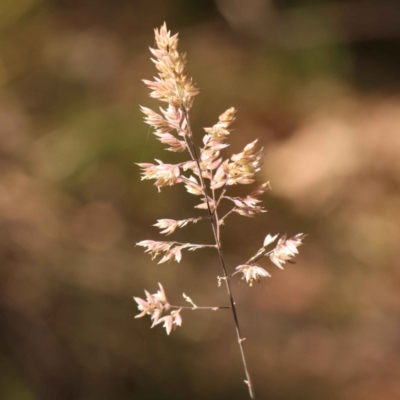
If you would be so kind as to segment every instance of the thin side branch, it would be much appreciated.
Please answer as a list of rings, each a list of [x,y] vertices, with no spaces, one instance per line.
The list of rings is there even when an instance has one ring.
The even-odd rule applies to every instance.
[[[230,211],[225,214],[219,221],[219,225],[223,225],[224,221],[229,215],[235,211],[236,207],[233,207]]]
[[[198,306],[194,307],[186,306],[182,306],[170,305],[170,308],[180,309],[197,310],[210,310],[214,311],[222,309],[231,309],[231,307],[229,306],[225,306],[207,307],[200,307]]]

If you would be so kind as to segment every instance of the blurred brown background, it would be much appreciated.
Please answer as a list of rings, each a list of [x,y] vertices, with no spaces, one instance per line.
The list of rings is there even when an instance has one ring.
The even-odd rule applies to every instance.
[[[192,118],[196,132],[215,123],[219,114],[232,105],[240,109],[227,155],[258,137],[267,150],[260,181],[270,180],[274,190],[264,196],[268,213],[254,220],[234,215],[222,233],[230,270],[257,251],[267,233],[310,233],[296,263],[282,271],[266,263],[273,277],[250,289],[238,279],[233,284],[258,399],[396,400],[400,398],[400,7],[399,1],[252,0],[0,0],[0,398],[5,400],[239,399],[248,398],[230,313],[183,312],[183,326],[168,337],[160,326],[150,330],[149,318],[134,320],[137,309],[132,296],[142,296],[144,287],[154,293],[160,280],[173,304],[183,304],[182,291],[200,305],[225,305],[225,290],[216,286],[220,268],[213,251],[185,253],[181,264],[157,265],[134,244],[140,240],[161,238],[152,224],[159,218],[183,219],[199,214],[192,208],[196,200],[181,187],[166,188],[159,195],[151,182],[141,182],[136,164],[158,158],[171,162],[180,157],[165,152],[143,123],[138,104],[156,108],[140,79],[154,76],[148,46],[154,45],[153,30],[165,20],[171,29],[181,35],[181,50],[188,52],[190,71],[202,92],[196,100]],[[200,222],[175,234],[176,240],[190,238],[190,242],[209,242],[212,236],[208,224]]]

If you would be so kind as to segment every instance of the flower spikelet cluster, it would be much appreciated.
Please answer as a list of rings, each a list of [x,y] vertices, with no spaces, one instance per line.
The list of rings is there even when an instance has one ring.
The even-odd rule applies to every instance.
[[[199,218],[190,218],[182,220],[165,219],[161,219],[157,221],[157,223],[153,225],[163,230],[160,231],[161,234],[165,234],[167,236],[173,233],[177,228],[181,228],[185,226],[189,223],[197,223],[200,219],[201,221],[202,217],[197,217]]]
[[[257,251],[255,255],[248,260],[246,264],[240,265],[236,268],[234,275],[239,272],[243,273],[243,278],[251,287],[254,281],[259,282],[260,278],[264,277],[271,276],[268,272],[257,264],[255,262],[267,255],[273,263],[281,269],[283,269],[282,265],[286,262],[295,263],[293,259],[298,253],[297,247],[303,244],[302,241],[307,235],[300,233],[287,240],[286,238],[286,234],[281,237],[273,250],[267,252],[267,247],[277,240],[278,235],[273,236],[269,234],[265,237],[262,247]]]
[[[222,114],[219,117],[218,123],[214,125],[210,128],[204,128],[205,131],[209,134],[216,138],[224,138],[228,135],[230,134],[230,130],[227,130],[234,121],[236,119],[236,115],[237,111],[234,107],[231,107]]]
[[[179,135],[184,137],[185,132],[181,129],[182,117],[182,110],[171,105],[170,104],[166,110],[160,107],[161,115],[148,108],[141,106],[141,110],[145,115],[145,122],[155,129],[154,134],[160,142],[169,146],[166,150],[174,152],[182,152],[187,149],[185,141],[179,139],[170,132],[175,131]]]
[[[307,235],[301,233],[296,235],[289,239],[286,239],[286,234],[282,236],[279,240],[277,245],[273,251],[269,255],[270,259],[275,265],[281,269],[283,269],[282,265],[287,262],[294,263],[293,259],[298,253],[297,247],[303,244],[302,241]]]
[[[229,186],[239,184],[249,184],[254,182],[254,174],[260,170],[263,153],[263,149],[256,150],[257,140],[247,144],[241,153],[235,154],[230,159],[223,162],[217,170],[211,186],[215,189],[226,185]]]
[[[143,163],[138,163],[139,167],[142,168],[142,180],[149,180],[154,179],[156,180],[155,185],[159,188],[165,186],[170,186],[180,182],[180,171],[179,166],[170,164],[164,164],[161,160],[156,160],[159,164]]]
[[[158,264],[173,260],[180,262],[182,257],[182,253],[181,250],[186,249],[190,251],[194,251],[198,249],[209,247],[216,247],[213,245],[193,244],[189,243],[167,242],[161,241],[145,240],[137,243],[136,245],[146,248],[145,252],[151,254],[153,260],[161,253],[165,253],[161,259]]]
[[[140,314],[136,315],[135,318],[140,318],[146,315],[150,315],[153,322],[152,327],[161,323],[163,323],[168,335],[170,334],[171,330],[177,326],[181,326],[182,320],[180,313],[180,309],[171,311],[169,315],[161,316],[166,313],[170,310],[170,305],[166,297],[165,292],[161,284],[159,282],[159,290],[155,294],[151,294],[145,290],[146,300],[138,297],[134,297],[134,299],[138,305],[138,307]]]
[[[256,214],[266,212],[266,211],[263,207],[258,205],[262,201],[258,197],[263,194],[266,190],[270,189],[269,181],[255,188],[247,197],[233,197],[225,196],[225,198],[231,201],[236,205],[233,211],[243,216],[248,217],[254,217]]]
[[[217,124],[210,128],[203,128],[208,133],[203,138],[203,142],[204,146],[201,150],[201,164],[203,171],[203,176],[208,179],[212,179],[212,175],[210,171],[214,170],[222,163],[222,159],[218,158],[221,150],[229,146],[225,142],[228,135],[232,131],[228,129],[234,121],[236,117],[236,109],[232,107],[219,116],[219,119]],[[221,186],[214,184],[213,185],[217,188]]]
[[[250,286],[252,286],[254,281],[255,281],[259,282],[261,277],[270,277],[271,275],[264,269],[258,265],[257,264],[251,265],[243,264],[245,265],[240,265],[236,268],[237,272],[241,272],[243,273],[243,277]]]
[[[172,36],[165,23],[160,29],[155,29],[156,48],[149,48],[154,57],[152,60],[159,72],[159,76],[154,78],[154,81],[144,80],[145,84],[152,90],[150,96],[167,103],[174,107],[184,106],[185,108],[190,109],[192,105],[194,96],[198,95],[199,91],[194,85],[191,77],[188,75],[187,68],[186,54],[181,54],[177,51],[178,41],[178,34]]]

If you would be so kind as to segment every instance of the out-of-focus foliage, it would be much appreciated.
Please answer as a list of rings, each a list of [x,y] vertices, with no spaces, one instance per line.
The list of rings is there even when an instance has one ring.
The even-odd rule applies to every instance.
[[[270,399],[394,400],[400,397],[399,315],[400,311],[400,95],[400,4],[388,1],[284,1],[84,0],[1,0],[0,11],[0,398],[9,400],[64,399],[243,399],[246,392],[230,314],[187,311],[182,328],[167,337],[161,329],[148,330],[147,321],[132,319],[137,311],[132,295],[141,296],[143,286],[154,291],[161,280],[173,303],[180,303],[183,290],[198,304],[224,304],[226,294],[217,287],[218,263],[212,250],[191,254],[183,264],[155,265],[135,245],[140,239],[158,239],[157,229],[150,226],[161,218],[185,219],[193,216],[192,200],[181,187],[164,189],[160,195],[150,182],[141,182],[135,162],[151,161],[165,153],[142,121],[138,105],[154,106],[141,80],[154,74],[147,47],[153,44],[153,30],[165,20],[174,32],[180,31],[181,49],[188,52],[190,71],[202,91],[193,107],[193,124],[199,133],[202,126],[212,126],[221,112],[233,105],[240,111],[231,137],[233,153],[257,137],[267,150],[260,180],[270,180],[273,189],[264,197],[268,213],[255,221],[233,216],[222,232],[231,272],[260,246],[267,232],[310,233],[297,264],[273,272],[272,278],[250,289],[244,284],[233,284],[258,396]],[[199,223],[175,234],[178,240],[191,236],[193,243],[211,241],[209,227]],[[169,153],[166,163],[181,156]]]

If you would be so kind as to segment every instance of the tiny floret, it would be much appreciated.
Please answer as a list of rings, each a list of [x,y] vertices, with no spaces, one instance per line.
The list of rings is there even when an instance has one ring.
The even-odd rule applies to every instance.
[[[164,326],[166,329],[168,336],[174,327],[182,325],[182,319],[180,313],[181,309],[171,311],[169,315],[162,315],[169,311],[171,307],[167,299],[163,286],[159,282],[159,290],[155,294],[151,294],[147,291],[145,291],[146,296],[146,300],[138,297],[134,297],[134,299],[138,305],[138,307],[140,314],[136,315],[135,318],[140,318],[146,315],[150,315],[151,319],[153,322],[152,327],[159,324],[159,323],[164,322]]]
[[[180,313],[181,309],[177,310],[175,310],[170,313],[171,314],[158,319],[157,321],[153,323],[152,327],[161,323],[164,323],[163,326],[165,328],[168,335],[171,333],[172,329],[176,329],[176,326],[181,326],[182,322],[182,319]]]
[[[269,255],[270,259],[278,268],[283,269],[282,265],[286,263],[286,262],[293,263],[293,259],[298,253],[297,247],[303,244],[302,241],[307,235],[301,233],[296,235],[289,239],[286,239],[286,235],[283,235],[279,240],[277,245],[273,251]]]
[[[142,180],[156,179],[155,185],[159,188],[165,186],[170,186],[180,182],[180,170],[178,165],[164,164],[161,160],[156,160],[159,165],[148,163],[141,163],[137,164],[142,170]]]
[[[163,256],[159,262],[159,264],[175,259],[175,261],[180,262],[182,257],[181,250],[186,249],[190,251],[194,251],[202,248],[211,247],[215,247],[214,245],[198,244],[185,243],[146,240],[136,243],[137,246],[145,247],[146,248],[145,252],[150,254],[153,260],[162,253],[164,253]]]
[[[267,246],[275,241],[278,236],[278,234],[274,236],[272,236],[269,234],[268,234],[265,239],[263,245],[263,247],[267,247]]]
[[[271,275],[264,269],[258,265],[249,265],[245,264],[237,267],[236,270],[243,273],[243,277],[250,286],[252,286],[253,282],[255,281],[259,282],[260,278],[266,277],[270,277]]]

